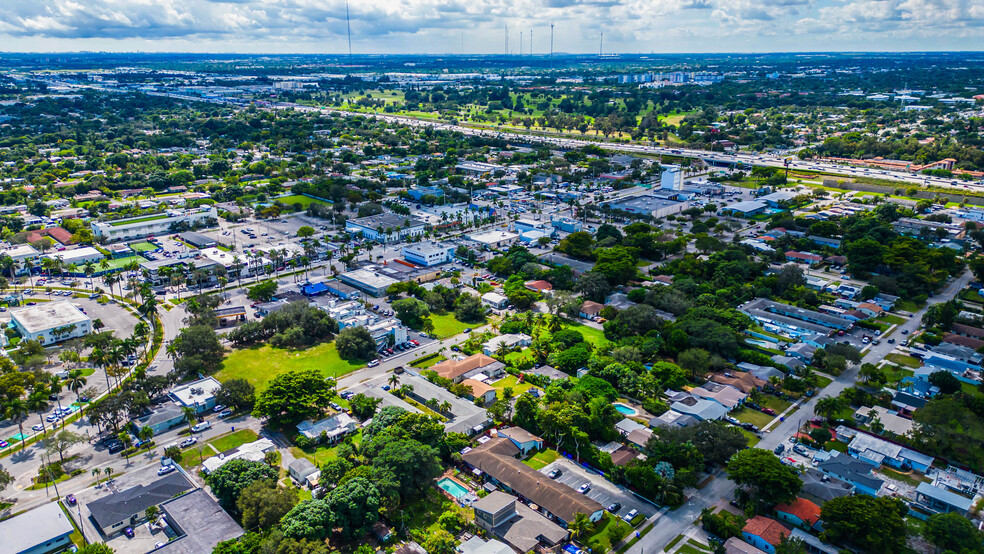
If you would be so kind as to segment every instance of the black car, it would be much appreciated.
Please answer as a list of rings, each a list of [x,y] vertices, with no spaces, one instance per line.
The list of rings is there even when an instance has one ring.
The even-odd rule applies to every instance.
[[[618,502],[614,502],[614,503],[609,506],[608,505],[607,511],[612,514],[616,514],[621,508],[623,506]]]
[[[108,450],[110,454],[114,454],[120,452],[124,449],[124,444],[119,441],[115,441],[108,444]]]
[[[784,452],[785,448],[786,447],[782,444],[778,444],[774,450],[775,455],[780,455]]]

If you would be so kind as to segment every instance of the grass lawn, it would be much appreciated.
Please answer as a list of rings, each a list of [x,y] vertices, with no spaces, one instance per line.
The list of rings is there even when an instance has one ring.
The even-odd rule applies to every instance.
[[[765,408],[771,408],[778,414],[780,414],[789,407],[792,403],[772,395],[764,395],[763,399],[760,405]]]
[[[733,411],[732,414],[735,418],[744,423],[750,423],[760,428],[760,429],[771,422],[775,417],[763,413],[759,411],[748,408],[743,408],[738,411]]]
[[[394,517],[398,518],[403,517],[408,530],[423,533],[424,535],[437,530],[437,521],[440,515],[451,508],[452,503],[434,489],[429,487],[426,491],[426,496],[409,504],[403,508],[394,512]]]
[[[464,323],[457,320],[452,312],[444,315],[430,314],[429,319],[433,325],[433,329],[432,334],[439,339],[443,339],[460,334],[465,328],[474,328],[485,324],[484,322],[470,323]]]
[[[134,219],[119,220],[111,221],[109,222],[111,226],[119,226],[133,224],[137,223],[141,223],[163,219],[170,217],[166,214],[158,214],[156,215]]]
[[[886,364],[882,369],[886,377],[888,383],[892,383],[900,381],[903,377],[915,375],[912,370],[903,368],[899,366],[890,364]]]
[[[557,451],[550,449],[546,449],[523,461],[523,463],[536,470],[542,469],[559,458],[560,456]]]
[[[611,540],[609,535],[611,531],[617,527],[622,527],[628,530],[630,526],[620,518],[607,513],[605,513],[602,518],[596,523],[594,532],[587,538],[586,542],[593,552],[607,552],[611,550]]]
[[[219,452],[225,452],[246,443],[255,441],[258,437],[257,433],[249,429],[241,429],[241,430],[233,432],[217,438],[208,443]]]
[[[158,246],[146,241],[139,241],[141,242],[136,242],[129,245],[132,250],[139,252],[145,252],[157,250]]]
[[[754,433],[748,430],[738,427],[739,431],[744,435],[745,435],[748,440],[747,446],[751,448],[755,446],[761,439]]]
[[[848,449],[848,444],[840,441],[832,440],[827,442],[824,446],[827,451],[834,450],[839,452],[846,453]]]
[[[66,516],[66,518],[71,524],[74,530],[70,535],[69,538],[74,545],[80,549],[86,545],[86,542],[76,523],[69,513],[66,507],[59,500],[58,505]]]
[[[817,388],[822,389],[829,385],[832,381],[832,379],[818,375],[817,376]]]
[[[890,324],[900,325],[905,323],[906,319],[899,316],[894,315],[890,314],[887,314],[877,319],[880,321]]]
[[[348,361],[341,359],[333,343],[323,343],[304,350],[291,350],[275,348],[269,345],[257,347],[233,350],[224,360],[223,367],[216,376],[220,382],[235,378],[244,378],[256,387],[256,392],[260,393],[274,376],[284,371],[316,368],[326,377],[338,378],[366,365],[364,361]]]
[[[421,369],[425,369],[437,364],[447,359],[442,355],[428,355],[411,362],[410,366],[415,367]]]
[[[331,446],[321,446],[309,449],[304,449],[294,446],[290,447],[291,454],[296,458],[305,458],[318,466],[337,457],[337,451],[342,442]],[[352,435],[352,442],[356,444],[361,444],[362,438],[362,431],[361,429],[354,435]]]
[[[135,256],[128,256],[123,258],[111,259],[107,258],[108,268],[106,269],[121,269],[133,262],[139,263],[145,260],[144,258]],[[95,265],[95,271],[98,272],[104,270],[101,265],[101,261]]]
[[[507,387],[512,388],[513,394],[514,397],[523,393],[534,386],[526,382],[522,383],[518,383],[518,377],[509,374],[508,376],[492,384],[497,390],[502,391]]]
[[[304,209],[307,209],[311,203],[319,203],[324,204],[325,202],[301,195],[291,195],[286,197],[276,198],[275,200],[284,204],[289,205],[297,204],[298,203],[302,205]]]
[[[980,394],[980,389],[975,385],[961,381],[961,391],[967,394],[971,395],[975,395]]]
[[[913,313],[919,310],[923,306],[913,301],[909,300],[900,300],[896,302],[895,307],[896,309],[908,312]]]
[[[566,329],[571,329],[580,332],[584,337],[585,341],[592,343],[596,347],[606,344],[609,342],[605,337],[603,331],[580,323],[574,323],[565,325]]]
[[[922,363],[917,359],[913,357],[894,353],[886,355],[887,360],[897,364],[911,368],[916,368],[921,367]]]

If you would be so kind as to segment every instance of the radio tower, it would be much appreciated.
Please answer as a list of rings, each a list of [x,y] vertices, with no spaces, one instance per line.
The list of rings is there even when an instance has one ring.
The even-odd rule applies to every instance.
[[[603,56],[603,45],[604,33],[602,32],[600,36],[599,56]]]
[[[531,58],[533,55],[533,31],[531,28],[530,33],[529,50],[529,54]]]
[[[554,57],[553,56],[553,51],[554,25],[552,22],[550,25],[551,32],[550,37],[550,58]]]
[[[523,51],[523,35],[524,35],[521,30],[520,35],[519,55],[521,58]]]
[[[508,55],[509,52],[508,47],[508,24],[505,25],[504,44],[504,55]]]
[[[349,9],[349,5],[348,0],[346,0],[346,22],[348,42],[348,48],[349,60],[351,63],[352,54],[351,33],[350,22]]]

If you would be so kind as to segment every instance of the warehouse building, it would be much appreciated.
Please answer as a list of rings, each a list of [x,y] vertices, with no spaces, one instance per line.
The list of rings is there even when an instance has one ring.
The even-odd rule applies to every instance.
[[[612,209],[621,210],[626,212],[644,215],[648,215],[657,218],[662,218],[682,212],[686,207],[686,202],[657,197],[653,195],[640,195],[613,202],[610,205]]]
[[[179,236],[182,241],[196,248],[201,249],[215,247],[217,244],[216,240],[200,233],[190,231],[179,234]]]
[[[454,254],[455,247],[451,245],[442,244],[434,242],[422,242],[409,245],[403,248],[402,253],[407,262],[426,267],[442,264],[452,261]]]
[[[407,238],[423,234],[425,227],[424,223],[415,219],[409,218],[392,213],[384,213],[346,221],[346,232],[359,235],[367,239],[383,243],[403,240]]]
[[[343,282],[372,296],[379,297],[385,295],[388,287],[399,282],[398,280],[380,273],[371,269],[364,268],[343,273],[339,275],[339,279]]]
[[[92,330],[92,320],[71,302],[66,300],[58,302],[52,302],[11,310],[11,323],[24,340],[36,340],[42,344],[51,344],[89,334]]]
[[[109,242],[138,239],[153,235],[165,235],[170,233],[173,225],[186,225],[190,227],[214,225],[218,220],[218,215],[214,205],[188,210],[169,210],[164,213],[117,220],[92,223],[92,231],[96,238],[104,238]]]

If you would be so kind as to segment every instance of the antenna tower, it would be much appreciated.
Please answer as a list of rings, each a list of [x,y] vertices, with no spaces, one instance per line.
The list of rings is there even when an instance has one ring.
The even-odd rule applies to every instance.
[[[349,59],[351,63],[352,54],[351,31],[350,25],[349,4],[348,0],[346,0],[346,22],[348,42],[348,49]]]
[[[550,25],[551,32],[550,37],[550,58],[554,57],[553,56],[553,52],[554,46],[553,47],[554,31],[554,25],[552,22]]]

